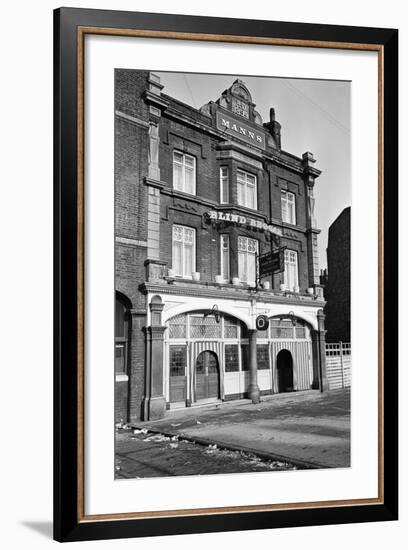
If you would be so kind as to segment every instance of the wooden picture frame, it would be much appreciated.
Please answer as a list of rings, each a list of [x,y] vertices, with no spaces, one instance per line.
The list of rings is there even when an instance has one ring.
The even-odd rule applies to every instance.
[[[67,541],[272,528],[281,527],[397,520],[398,478],[397,444],[397,247],[398,41],[398,30],[388,29],[249,20],[65,8],[60,8],[54,12],[54,278],[55,285],[54,307],[54,538],[59,541]],[[148,38],[157,40],[198,41],[298,48],[331,49],[375,52],[378,58],[378,281],[378,493],[376,497],[332,501],[313,501],[249,506],[243,503],[236,506],[128,513],[86,514],[84,498],[86,480],[84,476],[84,419],[86,394],[84,390],[85,355],[84,348],[84,310],[86,306],[84,277],[86,221],[84,203],[86,152],[84,148],[84,40],[89,35]]]

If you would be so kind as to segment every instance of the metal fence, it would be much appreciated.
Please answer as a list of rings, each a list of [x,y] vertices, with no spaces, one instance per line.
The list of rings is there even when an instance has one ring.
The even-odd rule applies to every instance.
[[[326,365],[329,389],[334,389],[350,387],[351,383],[351,344],[340,342],[338,343],[331,343],[326,344]]]

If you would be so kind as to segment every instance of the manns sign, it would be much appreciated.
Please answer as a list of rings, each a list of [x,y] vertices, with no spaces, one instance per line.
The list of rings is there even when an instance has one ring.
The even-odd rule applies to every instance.
[[[237,137],[250,144],[265,149],[265,133],[255,129],[251,126],[235,119],[217,110],[217,129],[218,129],[234,137]]]

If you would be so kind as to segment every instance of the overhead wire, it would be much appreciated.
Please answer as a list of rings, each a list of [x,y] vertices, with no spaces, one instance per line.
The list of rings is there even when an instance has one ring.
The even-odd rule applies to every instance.
[[[322,113],[325,118],[338,129],[348,135],[350,134],[350,129],[343,124],[335,117],[320,105],[294,85],[286,81],[282,81],[283,85],[288,89],[292,91],[293,93],[299,97],[301,97],[310,104],[314,106],[318,110]]]

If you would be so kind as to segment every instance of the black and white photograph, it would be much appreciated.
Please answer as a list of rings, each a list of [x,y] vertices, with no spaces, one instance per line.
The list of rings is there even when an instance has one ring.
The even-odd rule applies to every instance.
[[[75,543],[75,549],[204,550],[282,547],[286,550],[343,550],[369,544],[370,550],[405,549],[408,536],[408,437],[407,369],[398,367],[408,329],[408,284],[408,243],[407,188],[408,174],[408,108],[404,99],[408,94],[408,24],[403,3],[329,3],[323,0],[276,2],[161,0],[98,0],[23,2],[3,6],[1,114],[2,140],[2,355],[2,547],[8,550],[47,550],[59,543]]]
[[[350,82],[220,74],[177,73],[115,68],[115,379],[115,480],[127,479],[350,467],[350,403],[352,356],[350,329],[350,225],[351,221],[350,128]]]

